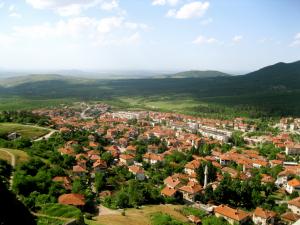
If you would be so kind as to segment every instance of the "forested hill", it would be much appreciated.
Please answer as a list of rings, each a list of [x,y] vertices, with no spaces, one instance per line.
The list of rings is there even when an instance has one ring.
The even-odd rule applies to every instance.
[[[226,76],[203,78],[189,78],[175,79],[171,78],[159,79],[140,79],[112,80],[60,79],[51,79],[22,83],[15,86],[11,85],[8,87],[0,87],[0,96],[19,96],[29,98],[49,99],[58,98],[72,98],[88,100],[114,99],[122,97],[158,98],[179,99],[192,99],[197,101],[222,105],[232,107],[256,107],[267,112],[271,115],[293,115],[300,116],[300,61],[292,63],[279,63],[245,75],[235,76]]]
[[[157,76],[153,78],[204,78],[221,77],[227,77],[232,75],[225,73],[222,72],[209,70],[210,71],[204,71],[190,70],[192,71],[179,72],[179,73],[163,75]]]

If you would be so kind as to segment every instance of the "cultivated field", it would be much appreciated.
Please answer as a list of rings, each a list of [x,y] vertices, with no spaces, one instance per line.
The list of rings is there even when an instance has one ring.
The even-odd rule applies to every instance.
[[[179,205],[156,205],[154,206],[147,206],[143,207],[140,209],[127,209],[125,212],[125,216],[121,215],[121,211],[116,211],[118,212],[117,214],[103,215],[96,217],[94,221],[88,220],[86,222],[87,224],[92,225],[145,225],[149,225],[151,224],[150,220],[150,216],[155,213],[160,212],[165,213],[170,215],[176,219],[185,222],[188,220],[179,212],[175,210],[177,209],[181,209],[183,207]]]
[[[3,135],[9,134],[10,133],[15,132],[19,133],[22,137],[26,138],[35,139],[49,133],[49,130],[45,128],[35,126],[18,124],[14,123],[0,123],[0,136]]]

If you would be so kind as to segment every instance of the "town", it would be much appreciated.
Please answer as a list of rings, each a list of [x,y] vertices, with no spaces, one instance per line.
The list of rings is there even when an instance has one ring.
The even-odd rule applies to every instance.
[[[236,118],[232,120],[225,120],[195,117],[173,113],[146,111],[118,111],[105,104],[76,103],[72,106],[33,110],[32,114],[49,121],[44,124],[52,129],[51,135],[47,135],[23,147],[33,158],[14,171],[13,189],[33,211],[40,202],[57,202],[64,205],[72,205],[87,213],[92,217],[106,209],[123,209],[147,205],[166,204],[185,205],[185,216],[191,223],[200,224],[212,218],[216,220],[214,224],[292,224],[300,219],[300,166],[299,162],[300,148],[300,119],[292,118],[283,118],[278,121],[260,123],[244,118]],[[15,132],[6,137],[11,141],[21,141],[22,137]],[[44,182],[48,187],[39,187],[38,182]],[[41,175],[41,170],[52,170],[47,174]],[[35,182],[27,180],[29,175],[35,178]],[[47,165],[42,159],[47,160],[52,166]]]

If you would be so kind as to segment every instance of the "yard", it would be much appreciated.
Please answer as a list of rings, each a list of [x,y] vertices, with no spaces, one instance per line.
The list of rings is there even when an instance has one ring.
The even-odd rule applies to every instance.
[[[94,221],[88,220],[85,222],[89,225],[121,225],[119,224],[128,225],[150,225],[150,216],[154,214],[155,213],[160,212],[168,214],[174,218],[180,221],[187,222],[187,219],[179,212],[175,210],[177,210],[182,208],[184,206],[176,205],[154,205],[152,206],[145,206],[140,209],[126,209],[125,214],[125,216],[121,215],[121,211],[115,211],[118,213],[103,215],[96,217]]]

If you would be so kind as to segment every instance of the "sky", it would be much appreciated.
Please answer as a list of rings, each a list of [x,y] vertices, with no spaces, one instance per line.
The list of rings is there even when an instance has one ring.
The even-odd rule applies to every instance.
[[[300,0],[294,0],[157,0],[0,0],[0,68],[13,70],[56,70],[60,69],[97,70],[141,70],[164,71],[203,70],[211,69],[237,73],[245,71],[252,71],[265,66],[279,62],[291,62],[300,60]]]

